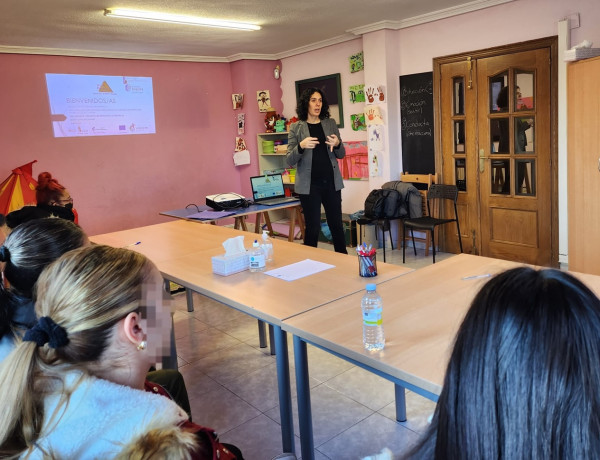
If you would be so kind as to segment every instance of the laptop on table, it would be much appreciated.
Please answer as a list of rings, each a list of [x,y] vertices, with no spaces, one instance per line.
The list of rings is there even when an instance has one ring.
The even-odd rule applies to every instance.
[[[286,197],[282,176],[281,174],[270,174],[266,175],[256,176],[250,178],[253,200],[255,204],[265,205],[270,206],[288,203],[298,201],[298,199],[294,197]]]

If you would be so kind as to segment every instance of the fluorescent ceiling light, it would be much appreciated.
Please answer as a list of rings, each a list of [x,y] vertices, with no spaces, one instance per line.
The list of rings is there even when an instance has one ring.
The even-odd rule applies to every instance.
[[[164,22],[182,24],[234,29],[245,30],[261,30],[260,26],[252,24],[208,18],[180,15],[147,11],[134,10],[117,8],[104,9],[104,15],[124,18]]]

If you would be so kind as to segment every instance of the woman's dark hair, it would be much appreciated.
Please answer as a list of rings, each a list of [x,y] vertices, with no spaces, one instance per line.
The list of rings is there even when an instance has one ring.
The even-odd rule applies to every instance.
[[[58,182],[49,172],[43,172],[38,175],[38,184],[36,188],[36,196],[37,204],[50,204],[51,201],[59,201],[66,188]]]
[[[318,118],[322,120],[330,117],[329,106],[326,97],[322,90],[313,87],[305,89],[301,94],[297,102],[296,110],[299,120],[306,121],[308,117],[308,109],[311,96],[315,93],[319,93],[322,98],[322,103],[321,110]]]
[[[598,390],[600,379],[600,300],[581,282],[566,272],[550,269],[538,270],[522,267],[501,273],[488,282],[476,296],[457,334],[456,341],[447,369],[443,387],[430,428],[419,446],[409,454],[408,458],[462,459],[531,459],[596,458],[600,450],[600,398]]]
[[[0,249],[0,259],[5,263],[3,273],[10,286],[8,291],[0,286],[0,316],[2,320],[0,327],[0,338],[10,329],[12,315],[11,298],[13,293],[29,299],[33,298],[33,289],[43,269],[66,252],[80,247],[84,244],[86,236],[81,228],[72,222],[64,219],[54,218],[44,218],[29,221],[20,225],[11,232]]]

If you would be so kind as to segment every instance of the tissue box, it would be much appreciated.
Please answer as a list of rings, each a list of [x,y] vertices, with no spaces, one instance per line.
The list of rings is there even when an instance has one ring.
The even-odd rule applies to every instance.
[[[247,253],[241,254],[230,256],[221,255],[211,257],[212,263],[212,272],[219,275],[226,276],[250,269],[249,268],[249,258]]]

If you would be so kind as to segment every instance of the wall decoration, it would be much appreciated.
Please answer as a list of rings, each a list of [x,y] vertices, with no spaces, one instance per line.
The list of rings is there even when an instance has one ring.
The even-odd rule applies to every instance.
[[[344,143],[346,154],[344,158],[338,160],[338,162],[343,179],[348,179],[357,180],[369,178],[369,170],[368,149],[366,141],[350,141]]]
[[[368,143],[369,147],[373,150],[384,150],[384,129],[382,125],[369,125],[368,128]]]
[[[295,82],[297,100],[304,90],[313,87],[321,90],[326,97],[328,104],[329,104],[330,116],[335,119],[339,128],[344,128],[343,112],[343,108],[341,92],[340,73],[320,77],[316,77]]]
[[[349,58],[350,68],[350,72],[353,73],[360,71],[364,69],[364,55],[362,51],[358,53],[350,56]]]
[[[370,86],[366,89],[365,93],[367,98],[367,103],[370,104],[377,102],[385,102],[385,87],[380,84],[377,88]]]
[[[244,95],[242,94],[232,94],[232,98],[233,108],[234,110],[239,109],[241,109],[243,105],[243,99]]]
[[[366,118],[366,122],[367,126],[372,125],[382,125],[384,124],[380,109],[378,106],[369,106],[365,111]]]
[[[258,104],[259,112],[266,112],[268,108],[272,107],[271,106],[270,95],[270,91],[268,90],[260,90],[262,91],[257,91],[257,100]]]
[[[240,113],[237,115],[238,133],[239,134],[243,134],[245,131],[245,115],[244,113]]]
[[[242,137],[236,137],[236,141],[235,150],[237,152],[242,151],[247,149],[245,141]]]
[[[369,149],[368,157],[369,159],[369,175],[372,177],[380,176],[382,172],[382,167],[381,160],[383,157],[383,152]]]
[[[233,157],[234,165],[236,166],[240,166],[250,164],[250,154],[248,150],[243,150],[238,152],[234,152]]]
[[[361,102],[365,102],[365,99],[364,84],[359,84],[361,85],[353,85],[349,87],[350,99],[352,103]]]
[[[381,161],[383,157],[383,153],[385,148],[384,137],[384,127],[380,124],[372,124],[367,127],[368,135],[367,141],[368,147],[368,153],[369,175],[372,177],[380,176],[382,173],[382,166]]]
[[[352,130],[357,131],[365,131],[367,128],[365,120],[365,116],[363,112],[359,114],[353,114],[349,117],[351,117],[351,124]]]

